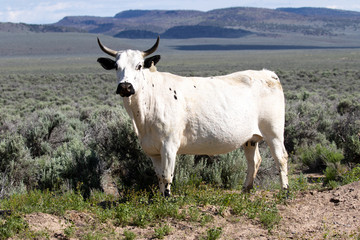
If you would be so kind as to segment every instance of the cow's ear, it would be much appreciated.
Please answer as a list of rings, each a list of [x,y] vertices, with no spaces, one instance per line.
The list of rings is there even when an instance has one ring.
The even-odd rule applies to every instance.
[[[159,61],[161,59],[160,55],[156,55],[145,59],[144,62],[144,68],[150,68],[152,64],[153,61],[154,65],[156,65]]]
[[[99,62],[104,69],[109,70],[116,69],[116,62],[113,60],[109,58],[99,58],[98,57],[97,62]]]

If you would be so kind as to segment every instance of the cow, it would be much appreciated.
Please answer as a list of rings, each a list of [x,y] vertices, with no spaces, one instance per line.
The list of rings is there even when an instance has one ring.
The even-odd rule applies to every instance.
[[[174,174],[176,154],[213,155],[227,153],[242,146],[247,160],[247,174],[244,186],[245,191],[253,188],[253,183],[261,162],[258,143],[263,140],[267,143],[279,170],[282,189],[288,189],[287,162],[288,155],[284,145],[285,99],[280,81],[276,74],[268,70],[249,70],[232,73],[227,75],[210,77],[184,77],[165,72],[160,72],[153,68],[160,59],[159,55],[148,57],[157,50],[160,38],[158,37],[155,44],[147,51],[131,50],[115,51],[103,45],[98,38],[98,44],[101,50],[116,59],[104,58],[99,58],[98,62],[107,70],[116,69],[118,84],[116,92],[122,97],[124,106],[131,119],[133,127],[138,137],[141,146],[144,151],[151,159],[158,179],[161,193],[165,196],[170,196],[170,188]]]

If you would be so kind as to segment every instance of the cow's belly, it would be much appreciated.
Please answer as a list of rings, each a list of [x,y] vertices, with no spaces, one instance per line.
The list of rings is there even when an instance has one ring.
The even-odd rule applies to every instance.
[[[176,128],[169,132],[169,135],[165,135],[160,139],[153,136],[159,136],[159,134],[149,134],[142,137],[140,141],[143,149],[149,155],[159,155],[165,139],[172,139],[171,143],[179,146],[177,153],[180,154],[209,155],[216,155],[230,152],[242,146],[245,142],[251,140],[255,135],[262,136],[254,120],[251,124],[239,120],[234,123],[228,119],[220,122],[205,122],[189,123],[187,127],[183,131],[179,132],[175,130]]]
[[[179,154],[183,154],[204,155],[214,155],[227,153],[232,151],[242,146],[246,141],[246,136],[238,141],[231,141],[233,142],[228,141],[224,142],[225,141],[220,141],[217,139],[203,139],[203,141],[192,142],[188,142],[187,144],[180,147],[178,153]],[[247,136],[247,140],[251,138],[251,136]]]
[[[190,114],[187,116],[185,129],[182,135],[182,138],[178,154],[200,154],[213,155],[226,153],[235,150],[251,139],[255,135],[261,135],[258,125],[258,115],[254,101],[251,101],[246,104],[239,106],[238,101],[246,101],[241,96],[236,99],[227,99],[222,105],[218,96],[216,104],[209,103],[197,108],[197,110],[192,110]]]
[[[203,123],[199,125],[188,128],[190,129],[185,130],[178,153],[181,154],[200,154],[213,155],[226,153],[234,150],[240,147],[247,141],[253,138],[254,135],[261,135],[257,127],[257,124],[252,123],[250,124],[244,121],[236,122],[227,121],[228,119],[218,124],[214,123],[208,125]]]

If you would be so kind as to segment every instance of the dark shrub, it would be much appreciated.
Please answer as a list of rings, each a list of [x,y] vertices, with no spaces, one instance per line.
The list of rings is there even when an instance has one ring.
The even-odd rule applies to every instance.
[[[331,128],[331,114],[330,116],[331,109],[320,99],[312,98],[311,100],[305,101],[300,100],[300,101],[291,102],[287,104],[285,130],[284,137],[285,135],[285,146],[288,152],[291,153],[295,153],[297,148],[315,144],[327,142],[326,137]]]
[[[113,176],[117,178],[119,182],[118,187],[121,188],[126,187],[145,188],[157,183],[156,175],[153,169],[151,160],[148,158],[142,150],[139,144],[138,139],[134,131],[129,118],[123,109],[115,109],[107,108],[98,111],[93,114],[90,120],[89,139],[89,144],[103,164],[105,168],[111,168]]]
[[[340,148],[343,148],[345,157],[345,161],[351,163],[360,163],[360,105],[359,100],[354,100],[350,101],[346,100],[340,102],[337,108],[339,112],[343,115],[335,121],[333,125],[333,131],[331,137],[336,143]]]
[[[12,192],[15,192],[21,190],[25,190],[25,188],[30,188],[36,186],[36,167],[33,160],[30,155],[29,151],[24,144],[24,140],[21,135],[17,134],[12,134],[10,135],[3,135],[3,138],[0,143],[0,197],[5,196]]]
[[[94,152],[90,150],[79,140],[74,139],[70,142],[65,144],[57,150],[57,153],[55,154],[56,162],[63,163],[64,168],[61,173],[61,177],[69,183],[72,189],[80,190],[82,194],[85,198],[89,197],[92,189],[101,189],[100,183],[101,175],[103,170],[100,161]]]
[[[344,157],[341,150],[337,149],[336,145],[334,144],[328,144],[324,146],[320,144],[313,146],[307,146],[298,150],[299,157],[303,164],[308,167],[308,172],[320,172],[326,169],[327,166],[334,166],[340,165]]]
[[[200,156],[182,155],[177,158],[174,181],[177,186],[181,187],[187,184],[193,184],[198,185],[203,181],[220,187],[229,188],[235,188],[242,186],[246,173],[246,160],[242,150],[238,148],[238,150],[225,154],[214,156]]]
[[[46,109],[33,113],[27,120],[24,124],[19,130],[22,135],[24,136],[26,145],[29,149],[33,157],[38,157],[51,152],[53,148],[61,144],[62,142],[67,141],[66,136],[65,120],[66,120],[65,116],[60,112],[55,110],[49,109]]]

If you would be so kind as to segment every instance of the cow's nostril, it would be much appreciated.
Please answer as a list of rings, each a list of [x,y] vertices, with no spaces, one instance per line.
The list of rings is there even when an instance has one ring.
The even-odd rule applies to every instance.
[[[128,97],[134,94],[135,92],[135,91],[131,83],[120,83],[117,88],[116,94],[120,94],[123,97]]]

